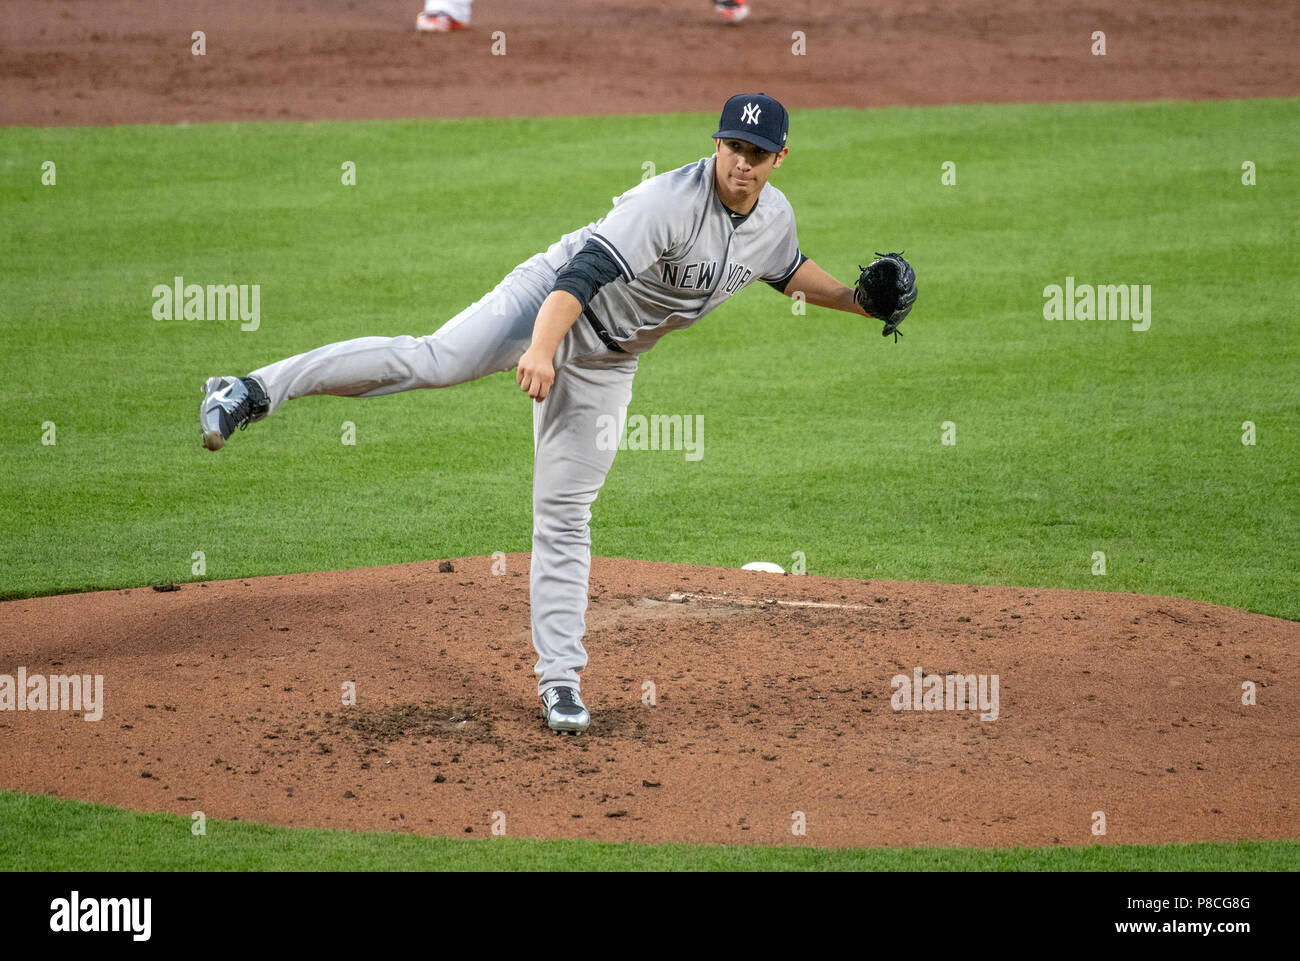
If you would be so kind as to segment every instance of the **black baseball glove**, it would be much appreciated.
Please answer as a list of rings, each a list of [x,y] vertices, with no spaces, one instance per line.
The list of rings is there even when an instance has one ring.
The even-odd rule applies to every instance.
[[[917,294],[914,270],[902,256],[902,252],[884,254],[876,253],[876,259],[864,268],[860,267],[861,272],[854,290],[855,301],[870,315],[886,322],[881,336],[893,334],[896,341],[899,335],[897,329],[914,304]]]

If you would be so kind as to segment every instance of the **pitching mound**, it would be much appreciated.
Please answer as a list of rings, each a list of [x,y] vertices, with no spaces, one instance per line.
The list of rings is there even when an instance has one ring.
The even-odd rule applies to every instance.
[[[31,599],[0,604],[1,675],[103,675],[102,718],[92,723],[73,710],[0,712],[0,787],[144,809],[300,825],[487,837],[496,823],[513,836],[840,846],[951,844],[990,846],[1285,838],[1295,835],[1300,766],[1295,740],[1300,695],[1280,678],[1297,675],[1300,624],[1192,602],[1138,595],[798,577],[618,560],[595,561],[584,692],[595,721],[585,736],[559,736],[546,730],[539,715],[528,630],[528,555],[508,555],[503,575],[492,574],[492,558],[459,558],[449,573],[433,563]],[[923,675],[974,675],[972,707],[924,681],[907,711],[891,706],[919,668]],[[1105,812],[1106,835],[1093,835],[1094,812]],[[1242,704],[1246,681],[1254,683],[1258,704]],[[344,706],[345,683],[355,684],[356,704]]]

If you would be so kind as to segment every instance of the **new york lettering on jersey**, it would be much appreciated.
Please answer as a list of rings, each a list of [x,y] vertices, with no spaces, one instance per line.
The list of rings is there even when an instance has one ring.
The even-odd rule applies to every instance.
[[[714,279],[718,274],[718,263],[714,261],[687,264],[684,268],[679,264],[661,260],[662,271],[661,278],[665,285],[688,290],[712,289]],[[754,275],[754,271],[742,264],[731,263],[727,265],[726,278],[722,286],[723,292],[729,296],[750,282]]]

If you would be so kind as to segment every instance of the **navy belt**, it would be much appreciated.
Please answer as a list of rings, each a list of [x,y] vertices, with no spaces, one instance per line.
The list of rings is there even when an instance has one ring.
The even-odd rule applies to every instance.
[[[589,306],[585,306],[582,313],[604,345],[611,351],[625,353],[624,349],[614,339]]]

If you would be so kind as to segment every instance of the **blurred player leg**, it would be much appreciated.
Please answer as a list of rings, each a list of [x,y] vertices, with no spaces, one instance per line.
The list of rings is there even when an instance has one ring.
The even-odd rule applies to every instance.
[[[556,370],[556,379],[546,399],[534,406],[535,462],[533,492],[534,526],[530,575],[532,636],[537,655],[538,694],[561,684],[579,688],[579,677],[588,660],[583,643],[590,562],[590,511],[616,455],[637,365],[636,357],[600,350],[595,357],[583,357]]]
[[[426,0],[424,9],[417,17],[417,30],[421,32],[448,32],[461,29],[469,25],[471,16],[472,0]]]

